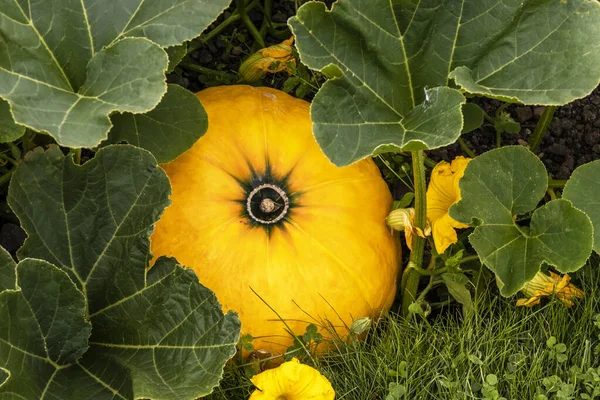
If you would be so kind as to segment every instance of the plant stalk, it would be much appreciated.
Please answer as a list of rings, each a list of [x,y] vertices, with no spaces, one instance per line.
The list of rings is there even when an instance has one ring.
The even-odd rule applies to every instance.
[[[11,170],[4,174],[5,175],[0,176],[0,185],[4,185],[4,184],[9,182],[14,172],[14,169],[11,169]]]
[[[472,261],[479,260],[479,256],[477,255],[469,255],[464,257],[460,260],[459,264],[461,264]]]
[[[555,106],[546,106],[541,117],[540,118],[532,135],[532,138],[529,145],[530,151],[534,152],[539,144],[543,138],[552,119],[554,114],[557,107]]]
[[[557,188],[564,188],[567,182],[567,180],[549,180],[548,183],[548,188],[556,189]]]
[[[200,47],[207,42],[216,36],[231,24],[236,21],[241,20],[241,16],[236,9],[230,16],[209,32],[190,42],[187,49],[187,54],[189,54]],[[257,4],[258,0],[254,0],[248,4],[245,8],[246,13],[254,8]]]
[[[261,34],[256,27],[249,18],[247,13],[246,8],[245,0],[237,0],[237,12],[241,17],[242,21],[247,28],[249,32],[256,42],[262,48],[266,47],[264,40]]]
[[[71,151],[73,155],[74,164],[79,165],[81,164],[81,157],[82,149],[80,148],[72,148]]]
[[[463,151],[471,158],[475,158],[476,156],[475,154],[468,146],[464,141],[463,139],[459,137],[458,140],[457,140]]]
[[[425,239],[417,235],[413,235],[412,248],[409,260],[409,264],[403,273],[401,289],[402,292],[401,315],[405,317],[408,316],[408,309],[410,305],[417,297],[417,293],[418,285],[421,274],[415,270],[417,268],[422,269],[425,244]],[[424,231],[426,224],[426,185],[424,161],[424,155],[423,151],[411,151],[414,183],[415,201],[415,213],[414,226]]]

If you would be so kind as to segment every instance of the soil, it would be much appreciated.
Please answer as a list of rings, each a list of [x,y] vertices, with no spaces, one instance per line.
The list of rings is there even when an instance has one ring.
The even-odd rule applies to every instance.
[[[536,154],[540,157],[553,179],[568,179],[575,168],[581,165],[600,158],[600,86],[588,96],[564,106],[557,108],[546,134],[536,150]],[[545,107],[512,105],[504,110],[509,112],[515,121],[521,123],[521,130],[519,134],[502,133],[502,145],[527,145],[538,121]],[[476,154],[481,154],[495,147],[496,136],[494,128],[489,124],[462,136],[465,142]],[[465,155],[459,144],[456,143],[441,149],[428,152],[428,156],[436,160],[450,160],[458,155]],[[476,101],[489,115],[493,116],[501,103],[495,100],[481,98]]]

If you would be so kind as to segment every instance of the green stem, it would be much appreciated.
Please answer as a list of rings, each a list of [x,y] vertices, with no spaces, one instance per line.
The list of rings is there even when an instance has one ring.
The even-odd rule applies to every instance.
[[[9,182],[14,171],[14,169],[11,169],[11,170],[4,174],[5,175],[0,176],[0,185],[4,185],[4,184]]]
[[[567,182],[567,180],[549,180],[548,183],[548,188],[564,188]]]
[[[484,111],[483,114],[484,119],[485,119],[493,125],[495,123],[495,119],[491,117]]]
[[[464,257],[460,260],[459,264],[462,264],[467,262],[479,260],[479,256],[477,255],[471,255],[469,256]]]
[[[419,281],[421,275],[415,270],[417,268],[422,269],[422,265],[424,253],[425,239],[417,235],[413,235],[412,248],[409,260],[409,265],[403,273],[402,280],[403,284],[401,288],[402,293],[401,316],[408,316],[408,309],[410,305],[415,299]],[[412,151],[412,162],[414,182],[415,202],[415,216],[414,223],[415,227],[424,230],[426,225],[426,184],[424,162],[424,155],[423,151]]]
[[[548,126],[549,126],[554,114],[557,107],[555,106],[546,106],[540,119],[537,124],[535,129],[532,135],[532,139],[530,141],[529,147],[532,152],[535,152],[535,150],[541,141],[547,130]]]
[[[233,81],[237,80],[237,76],[233,74],[229,73],[225,71],[218,71],[192,63],[182,62],[179,66],[186,69],[202,73],[220,77],[221,79],[226,80],[232,79]]]
[[[272,4],[272,0],[264,0],[263,6],[261,7],[263,12],[263,21],[259,31],[259,32],[262,38],[266,35],[267,31],[272,29],[271,16]]]
[[[448,267],[443,267],[436,269],[422,269],[418,267],[413,266],[412,268],[418,273],[421,275],[426,276],[435,276],[440,275],[448,271]]]
[[[475,153],[469,148],[462,138],[458,137],[458,142],[462,149],[469,157],[474,158],[476,157]]]
[[[415,302],[417,303],[421,303],[425,298],[426,294],[433,288],[434,288],[439,281],[432,276],[430,279],[428,284],[419,295]]]
[[[23,149],[22,154],[25,154],[31,150],[35,145],[34,141],[33,140],[36,134],[36,133],[28,129],[27,129],[24,134],[22,138],[22,147]]]
[[[230,16],[209,32],[190,42],[187,50],[187,54],[189,54],[200,47],[207,42],[212,39],[225,29],[232,23],[241,19],[241,15],[235,10]],[[254,8],[257,4],[259,0],[254,0],[248,4],[245,8],[246,13]]]
[[[80,148],[73,148],[72,147],[71,152],[73,155],[74,162],[76,165],[80,165],[81,163],[81,155],[82,149]]]
[[[435,161],[427,157],[424,158],[424,163],[426,167],[433,169],[437,164]]]
[[[261,34],[257,29],[248,16],[246,8],[245,0],[237,0],[237,11],[240,16],[242,21],[247,28],[249,32],[256,42],[262,48],[266,47],[264,40]]]
[[[234,12],[225,20],[212,30],[206,34],[196,39],[189,43],[187,50],[187,54],[189,54],[203,45],[215,37],[232,23],[241,19],[241,16],[236,12]]]
[[[269,35],[280,40],[285,40],[290,38],[291,34],[291,33],[287,27],[284,29],[279,29],[281,30],[273,29],[269,30]]]
[[[8,156],[3,153],[0,153],[0,160],[5,160],[3,161],[9,162],[14,165],[16,166],[18,163],[16,160],[11,157]]]
[[[501,146],[502,138],[501,134],[497,129],[496,132],[496,148],[500,148]]]
[[[548,188],[547,191],[548,195],[549,195],[551,200],[553,200],[557,199],[557,197],[556,193],[553,188]]]

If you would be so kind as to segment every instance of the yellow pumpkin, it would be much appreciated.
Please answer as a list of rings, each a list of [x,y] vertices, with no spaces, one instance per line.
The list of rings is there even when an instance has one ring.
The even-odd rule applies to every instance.
[[[273,89],[247,86],[224,86],[207,89],[197,94],[208,114],[209,130],[193,147],[175,160],[163,166],[172,182],[172,205],[166,209],[151,238],[151,248],[154,256],[168,255],[194,270],[202,283],[215,292],[224,309],[238,312],[244,332],[254,336],[254,347],[275,354],[282,354],[294,342],[283,323],[264,301],[277,312],[295,334],[303,334],[308,324],[328,320],[341,336],[345,336],[352,321],[361,317],[377,317],[390,307],[395,295],[399,261],[399,245],[384,222],[393,201],[377,167],[370,159],[342,168],[334,167],[321,151],[312,134],[308,103]]]

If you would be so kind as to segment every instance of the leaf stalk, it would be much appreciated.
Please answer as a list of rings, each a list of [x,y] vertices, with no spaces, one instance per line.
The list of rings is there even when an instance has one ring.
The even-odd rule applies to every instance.
[[[425,244],[425,239],[417,235],[413,235],[412,249],[409,260],[409,264],[403,273],[402,279],[401,290],[402,301],[401,306],[401,315],[405,317],[409,314],[408,309],[411,303],[417,298],[416,293],[421,275],[416,269],[422,269]],[[414,182],[415,202],[415,216],[414,223],[415,227],[425,230],[426,222],[427,218],[426,213],[426,185],[424,161],[424,154],[422,150],[411,152]]]
[[[546,133],[554,114],[557,107],[555,106],[546,106],[540,118],[532,135],[532,138],[529,145],[530,151],[534,152]]]

